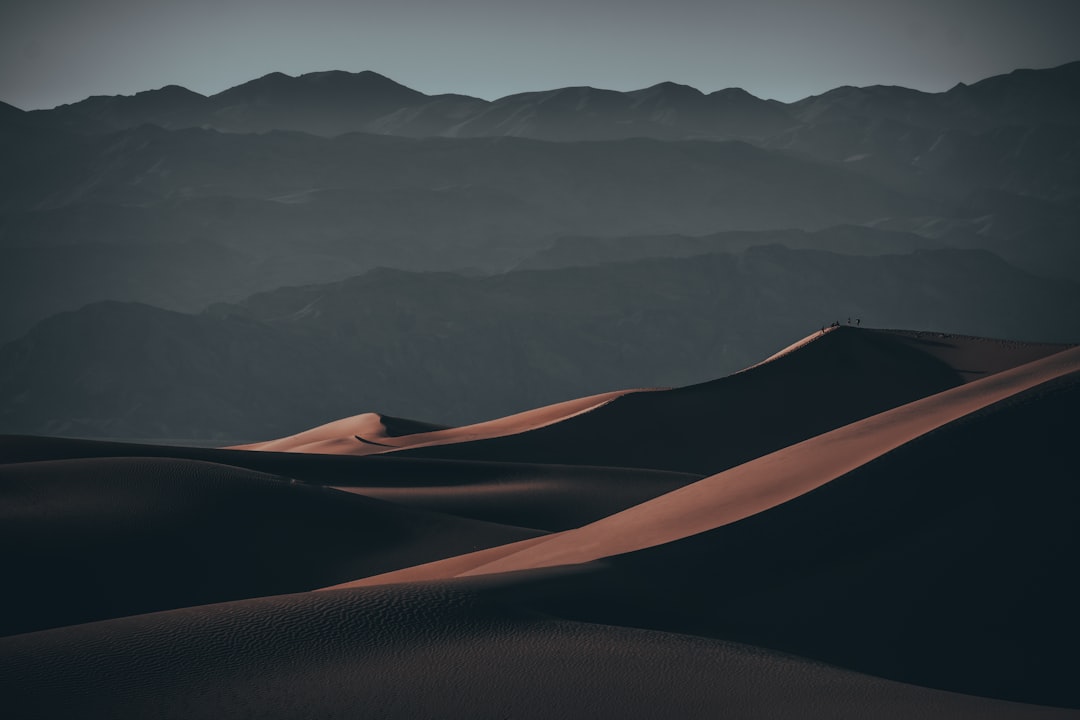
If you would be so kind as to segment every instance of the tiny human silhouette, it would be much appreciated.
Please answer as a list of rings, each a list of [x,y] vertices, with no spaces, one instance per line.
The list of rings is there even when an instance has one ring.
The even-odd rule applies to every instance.
[[[856,324],[857,326],[861,325],[861,320],[860,318],[856,318]]]

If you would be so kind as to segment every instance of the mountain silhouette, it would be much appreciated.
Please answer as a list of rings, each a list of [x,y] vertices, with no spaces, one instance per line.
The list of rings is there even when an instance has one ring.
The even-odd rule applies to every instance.
[[[168,128],[207,127],[229,132],[266,132],[272,130],[293,130],[329,135],[360,131],[411,136],[516,136],[550,140],[619,139],[624,137],[746,139],[777,143],[787,131],[805,133],[816,124],[887,122],[928,131],[951,129],[979,131],[1004,125],[1059,124],[1075,126],[1080,122],[1080,61],[1045,70],[1020,70],[935,94],[889,86],[842,87],[788,104],[760,99],[737,87],[706,93],[670,81],[627,93],[579,86],[516,94],[490,101],[458,95],[426,95],[374,72],[327,71],[294,76],[276,72],[206,97],[173,85],[127,96],[99,97],[32,113],[43,122],[81,132],[102,132],[152,123]]]

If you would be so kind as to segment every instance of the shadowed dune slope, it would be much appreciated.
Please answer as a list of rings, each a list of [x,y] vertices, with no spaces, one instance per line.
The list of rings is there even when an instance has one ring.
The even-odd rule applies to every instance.
[[[1079,708],[1080,593],[1074,576],[1080,541],[1076,520],[1080,510],[1074,415],[1080,396],[1076,375],[1057,387],[1042,387],[999,407],[920,438],[802,497],[741,521],[671,543],[607,559],[589,583],[577,582],[574,594],[548,610],[567,617],[726,638],[797,653],[893,679],[979,695]]]
[[[987,375],[1061,350],[1068,346],[1009,343],[976,338],[870,330],[842,327],[815,334],[752,368],[715,381],[671,390],[626,393],[592,410],[543,427],[484,440],[456,442],[463,429],[399,438],[396,445],[431,444],[395,451],[395,455],[650,468],[706,474],[718,472],[815,435],[961,384],[966,377]]]
[[[584,527],[552,535],[542,540],[498,547],[414,568],[406,568],[384,576],[362,579],[345,585],[371,585],[386,582],[428,580],[464,575],[487,574],[589,562],[674,541],[739,521],[800,497],[924,435],[1039,386],[1066,381],[1072,374],[1080,374],[1080,348],[1072,348],[984,379],[915,401],[770,453]],[[805,342],[792,346],[775,357],[784,357],[805,346]]]
[[[291,478],[309,484],[330,486],[405,506],[495,523],[549,530],[574,528],[691,483],[701,476],[683,473],[591,467],[400,458],[393,456],[360,457],[282,452],[250,452],[237,450],[108,442],[76,439],[0,435],[0,463],[108,457],[158,457],[208,461]]]
[[[0,683],[6,706],[23,718],[52,718],[77,711],[79,717],[139,718],[342,717],[416,718],[523,718],[578,717],[843,720],[856,718],[970,720],[1069,718],[1074,712],[996,701],[913,687],[731,643],[659,632],[520,616],[509,604],[502,589],[451,582],[291,595],[154,614],[0,639]]]
[[[936,394],[787,447],[618,514],[600,520],[590,526],[546,539],[539,554],[533,552],[531,557],[513,556],[509,563],[479,567],[478,573],[541,567],[589,561],[675,540],[737,521],[803,495],[930,432],[998,403],[1043,385],[1080,377],[1080,347],[1029,363],[981,381]]]
[[[366,573],[383,571],[539,535],[537,531],[465,519],[406,507],[237,468],[192,460],[137,458],[103,458],[0,465],[0,549],[6,588],[0,633],[8,634],[158,610],[310,589]]]
[[[979,695],[1080,708],[1079,676],[1080,592],[1072,573],[1080,545],[1075,519],[1080,511],[1074,414],[1080,400],[1080,349],[1073,349],[879,415],[733,469],[577,530],[367,579],[364,584],[491,573],[526,572],[571,562],[583,571],[535,592],[533,609],[564,618],[725,638],[801,654],[896,680]]]
[[[1072,345],[1023,342],[987,338],[914,331],[890,330],[881,332],[886,332],[898,340],[945,362],[960,374],[966,383],[1069,349]]]

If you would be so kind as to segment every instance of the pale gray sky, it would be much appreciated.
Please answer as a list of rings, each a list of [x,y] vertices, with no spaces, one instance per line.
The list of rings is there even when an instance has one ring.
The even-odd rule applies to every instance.
[[[176,83],[207,95],[276,70],[293,74],[329,69],[374,70],[425,93],[460,92],[490,99],[517,92],[581,84],[627,91],[670,79],[709,91],[738,85],[759,96],[790,101],[840,85],[897,84],[935,92],[1021,67],[1049,67],[1080,59],[1080,0],[667,0],[663,3],[633,0],[357,0],[6,0],[0,7],[0,100],[27,109],[49,107],[98,94],[126,94]]]

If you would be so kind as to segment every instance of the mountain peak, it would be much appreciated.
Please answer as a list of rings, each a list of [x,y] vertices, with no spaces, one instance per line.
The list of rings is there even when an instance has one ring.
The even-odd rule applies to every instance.
[[[713,100],[718,100],[726,102],[737,102],[746,104],[755,103],[764,103],[765,101],[740,87],[732,87],[718,90],[708,94],[708,97]]]
[[[643,90],[647,90],[663,92],[674,92],[691,93],[701,95],[701,91],[691,86],[670,81],[664,81],[648,87]]]
[[[368,70],[355,73],[337,70],[304,74],[297,79],[317,86],[344,92],[361,92],[369,94],[378,94],[383,97],[391,97],[397,100],[406,101],[412,99],[425,98],[425,94],[401,84],[379,73]]]
[[[357,72],[352,72],[340,70],[328,70],[307,73],[300,75],[296,79],[304,82],[322,84],[343,84],[379,86],[390,86],[400,88],[406,87],[379,73],[368,70]]]
[[[703,98],[704,94],[694,87],[669,81],[665,81],[640,90],[628,92],[627,95],[641,100],[650,99],[661,99],[677,101],[697,100]]]
[[[228,89],[214,97],[230,99],[257,97],[261,100],[281,100],[287,102],[321,100],[340,100],[346,96],[362,94],[382,100],[401,101],[425,97],[423,93],[411,89],[373,71],[355,73],[339,70],[331,70],[306,73],[295,77],[279,72],[272,73]]]
[[[204,99],[205,96],[180,85],[174,84],[170,84],[157,89],[138,92],[133,97],[146,99],[153,98],[175,100]]]
[[[242,84],[239,86],[249,85],[257,83],[261,84],[283,82],[287,82],[295,79],[295,77],[279,71],[274,71]]]
[[[247,81],[229,88],[212,96],[216,98],[240,95],[246,95],[253,92],[276,88],[288,87],[296,78],[281,72],[272,72],[255,79]]]

